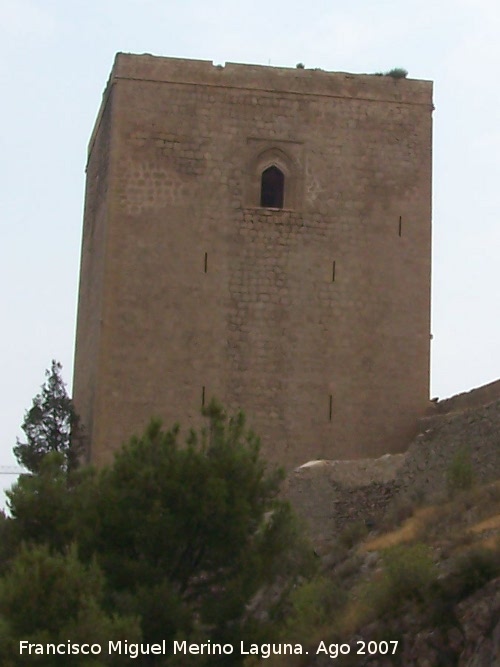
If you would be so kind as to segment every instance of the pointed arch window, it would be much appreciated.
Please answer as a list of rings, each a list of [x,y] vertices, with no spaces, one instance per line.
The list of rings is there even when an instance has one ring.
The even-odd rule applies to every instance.
[[[283,208],[284,200],[285,174],[276,166],[272,165],[262,172],[261,179],[261,187],[260,206],[270,208]]]
[[[262,140],[248,139],[251,150],[248,165],[248,179],[245,190],[245,203],[247,207],[252,208],[256,207],[278,211],[296,209],[299,202],[299,186],[302,182],[302,162],[297,159],[301,156],[302,147],[290,142],[274,142],[279,145],[270,145]],[[292,156],[285,149],[292,151]]]

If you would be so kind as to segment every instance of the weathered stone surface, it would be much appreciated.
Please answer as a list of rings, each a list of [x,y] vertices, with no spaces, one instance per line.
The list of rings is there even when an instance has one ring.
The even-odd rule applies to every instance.
[[[453,412],[458,412],[483,406],[500,399],[500,379],[487,384],[474,388],[469,391],[460,393],[451,397],[441,400],[433,399],[434,412],[441,414],[447,414]]]
[[[290,469],[312,458],[353,459],[404,450],[415,433],[417,421],[427,410],[429,373],[431,148],[432,83],[363,75],[231,64],[215,68],[210,62],[118,54],[89,146],[73,397],[90,441],[90,457],[96,465],[109,461],[123,440],[142,430],[152,415],[186,426],[199,426],[201,402],[215,396],[232,412],[242,407],[253,429],[262,437],[264,456]],[[261,207],[261,174],[272,164],[285,173],[284,208]]]
[[[447,491],[447,476],[454,458],[461,452],[466,452],[470,457],[470,462],[477,482],[484,483],[497,479],[500,475],[500,399],[487,404],[441,415],[425,420],[424,425],[425,429],[410,445],[403,464],[397,473],[396,480],[401,492],[419,496],[427,496],[443,494]]]
[[[381,457],[377,459],[363,459],[355,461],[315,461],[301,466],[288,475],[283,490],[284,495],[289,499],[299,515],[303,518],[309,527],[311,535],[318,549],[325,548],[348,525],[361,521],[376,525],[397,489],[395,478],[405,459],[405,454],[394,454]]]
[[[496,579],[479,591],[458,605],[456,612],[464,633],[466,646],[460,656],[458,667],[500,667],[500,579]]]
[[[447,476],[455,456],[464,449],[470,453],[473,472],[478,483],[487,483],[500,478],[500,399],[488,404],[446,414],[439,414],[423,422],[425,431],[416,436],[406,453],[356,461],[314,461],[298,468],[288,475],[284,489],[284,493],[309,526],[310,532],[318,547],[329,544],[345,526],[357,521],[369,522],[370,527],[377,522],[393,500],[399,502],[405,495],[420,499],[444,495],[447,491]]]

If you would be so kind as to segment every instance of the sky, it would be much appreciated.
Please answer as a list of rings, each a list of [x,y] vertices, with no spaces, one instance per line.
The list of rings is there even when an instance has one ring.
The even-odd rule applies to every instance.
[[[44,380],[44,372],[54,358],[63,363],[63,377],[71,388],[87,144],[116,51],[210,60],[217,64],[236,62],[293,67],[299,62],[326,70],[368,73],[404,67],[412,78],[434,80],[432,335],[431,395],[443,398],[500,378],[500,227],[498,223],[500,203],[500,87],[497,80],[500,62],[500,5],[494,0],[349,0],[285,0],[231,0],[19,0],[0,0],[0,77],[3,102],[0,106],[1,233],[0,238],[0,362],[4,382],[0,389],[0,467],[16,464],[12,452],[23,416]],[[0,486],[8,485],[15,479],[1,475]]]

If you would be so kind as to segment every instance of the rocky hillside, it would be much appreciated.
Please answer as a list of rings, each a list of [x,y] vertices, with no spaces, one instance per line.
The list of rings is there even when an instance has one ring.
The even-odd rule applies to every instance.
[[[435,404],[434,415],[422,420],[421,431],[405,454],[385,456],[375,460],[310,462],[294,471],[286,481],[285,493],[305,522],[321,562],[321,575],[297,593],[296,609],[291,610],[290,633],[309,647],[309,655],[269,658],[268,665],[321,667],[330,664],[382,667],[399,664],[405,667],[500,667],[500,399],[481,405],[476,394]],[[344,656],[315,651],[323,643],[334,648],[344,644]],[[390,655],[390,640],[398,642],[396,654]]]

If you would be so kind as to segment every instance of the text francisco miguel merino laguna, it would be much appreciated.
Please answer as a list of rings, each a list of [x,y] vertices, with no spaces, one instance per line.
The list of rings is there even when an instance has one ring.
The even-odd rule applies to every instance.
[[[229,643],[222,644],[209,641],[202,643],[190,643],[186,641],[174,641],[170,649],[164,639],[161,643],[135,643],[120,640],[107,642],[107,654],[125,655],[132,659],[145,655],[166,655],[170,654],[199,655],[230,655],[234,653],[242,655],[254,655],[264,659],[268,658],[273,655],[299,655],[307,653],[299,643],[263,643],[263,644],[240,642],[236,645]],[[33,643],[22,640],[19,644],[19,655],[99,655],[103,653],[103,646],[99,643],[78,643],[70,641],[55,644],[51,643]],[[334,659],[351,651],[348,644],[328,644],[321,641],[316,649],[315,654],[322,654]],[[397,646],[397,642],[389,642]]]

